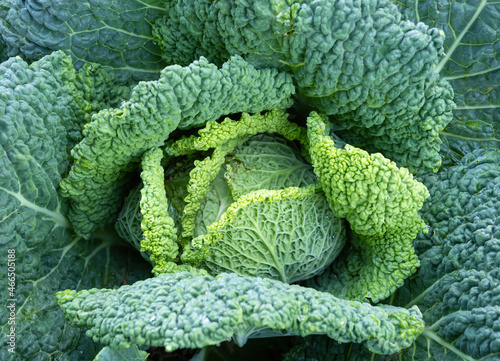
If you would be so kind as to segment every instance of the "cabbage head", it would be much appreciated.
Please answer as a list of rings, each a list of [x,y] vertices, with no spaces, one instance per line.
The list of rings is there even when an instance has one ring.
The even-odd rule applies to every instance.
[[[308,279],[323,272],[333,261],[341,251],[346,241],[345,221],[334,216],[320,187],[311,165],[302,157],[300,147],[296,144],[277,135],[262,132],[243,142],[238,138],[239,145],[232,147],[225,143],[220,153],[223,157],[216,155],[217,149],[212,155],[200,160],[206,153],[164,159],[165,169],[165,190],[169,215],[173,219],[177,233],[177,240],[183,255],[173,260],[177,263],[187,263],[206,270],[211,274],[234,272],[240,275],[272,278],[288,283]],[[120,215],[118,228],[123,236],[137,247],[142,242],[140,227],[142,214],[138,212],[141,192],[136,189],[131,192]],[[201,185],[207,181],[207,188]]]

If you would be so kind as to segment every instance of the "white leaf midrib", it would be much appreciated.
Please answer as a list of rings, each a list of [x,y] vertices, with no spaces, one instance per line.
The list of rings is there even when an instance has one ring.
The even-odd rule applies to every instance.
[[[25,198],[22,194],[14,192],[0,186],[0,191],[3,191],[17,199],[20,203],[21,206],[33,210],[38,213],[45,215],[47,218],[47,220],[53,221],[58,227],[67,228],[71,228],[71,225],[69,221],[63,214],[59,212],[59,207],[55,212],[45,208],[41,207],[30,201]]]

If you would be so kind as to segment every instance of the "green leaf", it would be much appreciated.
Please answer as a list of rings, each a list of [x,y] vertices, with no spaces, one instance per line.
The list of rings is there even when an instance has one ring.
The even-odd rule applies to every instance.
[[[418,213],[428,195],[427,190],[424,185],[414,179],[413,175],[405,168],[398,168],[396,164],[379,153],[372,154],[347,144],[344,149],[336,148],[332,139],[326,135],[326,125],[325,118],[312,111],[307,120],[307,129],[312,165],[331,208],[337,217],[346,218],[352,231],[350,248],[345,247],[341,256],[336,259],[331,268],[307,284],[343,298],[377,302],[387,297],[403,284],[404,280],[415,272],[419,262],[413,248],[413,242],[418,232],[423,232],[427,228]]]
[[[242,277],[233,273],[216,276],[195,276],[187,272],[165,274],[113,290],[92,289],[83,291],[66,290],[57,294],[58,301],[72,325],[88,328],[87,334],[97,342],[108,344],[113,347],[127,347],[134,345],[164,346],[167,351],[183,348],[198,348],[219,343],[232,338],[241,346],[249,337],[294,334],[304,336],[312,334],[323,334],[342,342],[358,342],[376,353],[390,353],[406,347],[420,334],[423,326],[418,308],[405,309],[388,306],[373,306],[369,304],[339,299],[329,294],[306,288],[260,277]]]
[[[477,150],[465,156],[457,165],[437,174],[428,174],[423,180],[432,195],[421,210],[422,217],[429,226],[429,232],[418,236],[415,242],[415,249],[421,261],[421,266],[416,276],[410,279],[392,298],[392,304],[407,307],[417,306],[422,311],[426,326],[424,332],[408,350],[401,356],[401,360],[443,360],[448,361],[497,360],[500,356],[500,339],[498,331],[500,316],[500,221],[500,152],[494,148]]]
[[[500,146],[500,139],[497,132],[500,122],[500,4],[494,0],[467,0],[463,2],[439,0],[404,0],[396,3],[408,19],[415,22],[419,21],[442,30],[446,36],[444,44],[445,55],[435,70],[452,85],[455,95],[454,100],[457,106],[453,112],[455,119],[440,133],[443,140],[443,152],[449,160],[454,162],[475,149],[486,146]]]
[[[226,210],[219,220],[208,227],[208,233],[193,240],[194,245],[201,239],[210,244],[208,257],[205,264],[214,274],[224,272],[235,272],[240,275],[249,276],[257,276],[280,280],[285,283],[291,283],[310,278],[323,272],[338,255],[344,246],[346,240],[344,220],[335,217],[329,206],[324,194],[316,184],[301,188],[291,187],[280,190],[271,190],[263,189],[243,195]]]
[[[0,62],[2,62],[8,59],[9,57],[7,54],[8,48],[7,50],[7,45],[6,45],[1,37],[0,38]]]
[[[9,55],[20,55],[30,60],[36,60],[56,50],[62,50],[73,58],[76,69],[89,62],[96,62],[111,68],[123,79],[132,77],[138,80],[156,78],[165,64],[161,59],[159,47],[152,41],[151,24],[166,13],[165,0],[119,0],[115,1],[103,0],[82,1],[74,0],[59,1],[55,0],[41,1],[4,0],[0,5],[0,35],[11,48]]]
[[[73,97],[75,90],[73,83],[75,75],[70,59],[60,51],[29,65],[19,58],[12,58],[0,65],[0,261],[2,273],[8,276],[0,278],[0,341],[3,346],[0,350],[0,360],[85,360],[92,359],[99,348],[77,330],[66,324],[54,297],[55,292],[65,288],[109,287],[144,277],[144,272],[135,273],[134,268],[128,269],[127,265],[135,263],[130,256],[130,251],[116,245],[116,236],[96,235],[101,241],[84,241],[80,238],[73,238],[73,230],[66,216],[68,206],[66,200],[58,195],[57,186],[69,165],[67,149],[68,135],[74,130],[72,120],[77,119],[78,107]],[[11,333],[15,334],[15,344],[8,344]]]
[[[114,349],[106,345],[99,353],[93,361],[144,361],[148,358],[148,353],[144,351],[139,350],[138,347],[134,346],[124,349]]]

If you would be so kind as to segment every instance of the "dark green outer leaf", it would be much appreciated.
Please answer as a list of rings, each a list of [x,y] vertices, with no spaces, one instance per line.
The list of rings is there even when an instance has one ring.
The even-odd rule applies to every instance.
[[[497,133],[500,122],[500,2],[493,0],[468,0],[461,2],[446,0],[404,0],[397,3],[401,10],[408,19],[415,22],[420,21],[443,30],[446,36],[445,43],[445,56],[435,69],[440,72],[441,77],[449,81],[454,90],[457,107],[454,111],[454,120],[440,133],[443,140],[443,152],[449,160],[456,161],[469,152],[479,147],[491,145],[500,147],[500,139]]]
[[[29,66],[19,58],[13,58],[0,65],[0,265],[2,276],[0,280],[0,360],[89,360],[93,358],[99,347],[65,323],[54,296],[55,292],[67,288],[108,287],[126,280],[130,282],[137,278],[126,266],[130,263],[128,250],[113,246],[115,241],[104,236],[105,242],[85,242],[72,236],[72,228],[66,217],[67,202],[58,195],[57,186],[68,166],[67,142],[68,133],[74,130],[73,123],[79,113],[73,97],[75,89],[72,85],[75,75],[70,59],[61,52],[57,52]],[[10,352],[7,344],[10,327],[15,327],[15,352]],[[15,282],[11,291],[8,284],[7,271],[14,273]],[[15,270],[7,268],[8,254],[14,255]]]
[[[166,13],[164,0],[119,0],[115,1],[103,0],[90,0],[86,1],[70,0],[63,1],[51,0],[47,1],[35,0],[4,0],[0,5],[0,36],[10,47],[10,56],[20,54],[27,59],[36,60],[56,50],[62,50],[72,57],[77,69],[86,63],[94,62],[111,67],[123,78],[147,79],[156,78],[165,64],[161,59],[159,47],[152,41],[151,24]]]
[[[421,267],[416,275],[395,295],[393,304],[409,307],[417,305],[423,313],[426,327],[422,335],[403,355],[403,360],[450,360],[474,360],[491,361],[500,359],[500,159],[500,152],[494,148],[477,150],[465,156],[458,165],[436,175],[430,174],[423,179],[431,195],[430,200],[424,204],[421,213],[429,228],[429,234],[419,234],[415,242],[415,247],[421,261]]]

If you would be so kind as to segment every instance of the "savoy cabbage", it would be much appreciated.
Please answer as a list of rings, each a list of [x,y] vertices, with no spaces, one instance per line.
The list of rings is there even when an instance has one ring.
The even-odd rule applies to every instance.
[[[163,214],[173,214],[160,222],[166,229],[177,230],[175,234],[163,235],[162,240],[174,236],[174,252],[170,257],[173,262],[178,254],[175,245],[177,234],[181,237],[193,238],[192,242],[211,242],[209,252],[202,264],[213,273],[233,272],[246,276],[257,276],[278,279],[286,283],[292,283],[319,274],[336,258],[346,241],[346,229],[343,219],[335,217],[320,187],[316,186],[317,181],[311,165],[301,158],[296,146],[282,138],[260,133],[235,148],[229,159],[214,173],[212,182],[200,192],[201,201],[195,212],[188,213],[190,206],[185,200],[194,197],[189,186],[194,181],[189,177],[194,167],[193,160],[182,162],[172,162],[164,171],[157,157],[158,169],[168,175],[166,179],[160,178],[165,183],[166,193],[161,204],[166,205]],[[150,250],[146,258],[161,263],[155,247],[151,247],[141,239],[149,239],[149,232],[158,233],[153,226],[150,231],[146,201],[155,197],[145,196],[149,189],[158,190],[164,185],[151,184],[145,167],[141,175],[143,182],[139,185],[140,191],[132,189],[118,218],[117,229],[123,237],[139,249]],[[197,162],[197,166],[204,172],[208,171],[202,162]],[[169,211],[168,200],[173,204]]]
[[[241,347],[252,337],[261,345],[269,336],[275,345],[290,338],[283,360],[497,360],[500,356],[500,242],[499,221],[500,157],[496,132],[500,119],[500,4],[494,1],[284,0],[271,1],[209,0],[91,0],[0,0],[0,236],[1,264],[0,358],[7,360],[145,360],[150,346],[163,346],[167,352],[182,348],[198,348],[197,359],[232,358],[234,350],[223,356],[220,344],[231,339]]]

